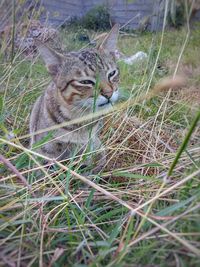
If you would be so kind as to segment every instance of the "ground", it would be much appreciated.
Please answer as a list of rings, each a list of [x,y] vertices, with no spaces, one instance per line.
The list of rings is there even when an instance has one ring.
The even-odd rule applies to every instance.
[[[200,30],[197,26],[189,35],[186,28],[160,33],[152,33],[120,35],[119,48],[126,56],[141,51],[148,53],[148,61],[131,66],[119,61],[121,75],[120,92],[120,103],[126,103],[122,108],[104,116],[104,126],[101,132],[101,137],[106,147],[108,156],[106,169],[102,174],[88,178],[90,184],[86,186],[87,180],[81,182],[74,161],[55,166],[54,172],[42,168],[41,159],[29,151],[28,121],[33,103],[42,92],[50,79],[40,59],[32,61],[17,57],[11,66],[1,55],[0,106],[0,128],[1,132],[0,145],[1,155],[12,163],[12,170],[1,163],[0,173],[1,177],[0,190],[1,203],[0,208],[0,247],[0,266],[149,266],[200,266],[200,228],[199,223],[200,193],[200,134],[197,114],[200,106],[200,55],[199,46]],[[158,93],[150,98],[149,93],[153,92],[153,87],[162,78],[177,73],[186,79],[186,84],[178,90]],[[67,50],[75,50],[87,45],[79,40],[73,29],[63,29],[62,34]],[[77,172],[70,174],[66,167]],[[27,187],[27,183],[32,185],[31,189]],[[37,170],[42,169],[42,173]]]

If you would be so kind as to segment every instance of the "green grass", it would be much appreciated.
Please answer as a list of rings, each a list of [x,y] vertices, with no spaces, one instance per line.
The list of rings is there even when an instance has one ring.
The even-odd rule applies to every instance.
[[[116,266],[199,266],[200,262],[200,182],[200,142],[199,119],[193,120],[199,111],[199,99],[194,99],[190,92],[191,88],[199,88],[199,64],[200,60],[199,45],[200,29],[192,30],[182,56],[178,70],[188,77],[186,88],[182,91],[161,94],[145,100],[145,96],[161,78],[173,74],[186,38],[186,29],[178,31],[165,31],[163,43],[161,47],[161,33],[146,33],[136,37],[128,36],[119,39],[119,49],[128,56],[142,50],[149,55],[147,63],[134,66],[127,66],[123,62],[119,63],[121,74],[121,102],[131,99],[132,103],[104,118],[104,127],[101,134],[108,151],[108,166],[103,174],[84,178],[77,175],[82,173],[74,164],[74,158],[68,164],[57,163],[53,173],[43,168],[41,158],[28,149],[28,138],[20,138],[28,133],[29,114],[34,103],[50,80],[42,62],[37,59],[34,64],[30,61],[15,60],[11,67],[2,60],[0,70],[1,76],[0,87],[1,95],[0,108],[1,114],[0,121],[1,141],[0,146],[1,154],[10,161],[32,186],[30,192],[22,181],[2,163],[0,170],[1,179],[0,186],[0,265],[9,266]],[[74,30],[62,31],[66,48],[71,51],[82,47],[86,44],[78,42]],[[156,67],[156,59],[161,48]],[[185,67],[193,70],[185,72]],[[13,133],[18,138],[12,139]],[[41,168],[40,173],[34,168]],[[190,98],[186,98],[188,91]],[[77,173],[69,172],[73,170]]]

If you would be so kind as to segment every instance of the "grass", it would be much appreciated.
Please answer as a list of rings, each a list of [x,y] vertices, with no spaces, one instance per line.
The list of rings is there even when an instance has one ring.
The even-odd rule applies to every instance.
[[[16,58],[11,66],[1,58],[1,79],[0,84],[1,96],[0,107],[1,113],[0,122],[1,136],[0,150],[5,160],[9,160],[22,176],[26,178],[26,183],[18,176],[7,168],[6,164],[1,164],[0,174],[1,176],[0,191],[1,204],[0,209],[0,265],[5,266],[144,266],[199,266],[200,262],[200,193],[200,167],[199,94],[199,39],[200,31],[198,27],[187,37],[187,30],[165,31],[161,45],[161,33],[145,33],[136,37],[128,36],[119,39],[119,49],[128,56],[141,50],[148,54],[148,63],[129,66],[120,61],[121,81],[120,87],[121,95],[121,103],[127,103],[110,114],[104,114],[104,126],[101,132],[101,137],[107,149],[108,159],[105,171],[99,176],[83,177],[72,159],[69,163],[57,162],[53,173],[43,167],[41,157],[34,151],[29,150],[27,138],[29,117],[33,103],[42,92],[49,81],[49,77],[42,62],[37,59],[33,62]],[[167,92],[148,98],[148,92],[152,92],[153,86],[163,77],[174,74],[180,56],[177,72],[187,77],[187,85],[180,91]],[[78,41],[73,30],[62,31],[66,47],[70,50],[82,48],[85,44]],[[30,190],[25,183],[32,185]],[[182,47],[186,41],[186,47]]]

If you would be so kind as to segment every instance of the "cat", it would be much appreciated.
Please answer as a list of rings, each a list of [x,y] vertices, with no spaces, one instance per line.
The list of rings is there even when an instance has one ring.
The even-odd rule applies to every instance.
[[[111,30],[98,47],[94,48],[88,48],[75,52],[61,54],[53,50],[41,42],[37,47],[50,75],[52,80],[42,95],[36,101],[33,107],[30,118],[30,124],[31,146],[45,139],[49,132],[34,135],[35,132],[53,126],[79,118],[94,111],[94,105],[96,111],[110,107],[118,100],[119,92],[118,88],[119,82],[119,70],[116,63],[115,52],[117,45],[117,41],[119,33],[119,27],[116,23]],[[90,143],[93,151],[99,150],[96,158],[100,163],[95,163],[95,157],[86,160],[86,165],[96,164],[93,169],[101,170],[106,161],[105,151],[98,135],[101,119],[97,122],[93,122],[91,127],[84,126],[84,122],[62,127],[53,132],[53,138],[37,149],[40,153],[52,159],[62,160],[70,158],[76,154],[79,155],[86,151],[89,143]]]

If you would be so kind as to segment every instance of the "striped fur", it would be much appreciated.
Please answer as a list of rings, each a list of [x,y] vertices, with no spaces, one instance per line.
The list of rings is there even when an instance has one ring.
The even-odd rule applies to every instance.
[[[52,77],[52,81],[46,89],[43,95],[38,98],[33,108],[30,119],[30,124],[31,144],[41,141],[49,133],[33,134],[42,129],[48,128],[55,125],[81,117],[96,110],[107,108],[117,100],[118,95],[119,72],[114,55],[118,34],[118,27],[116,24],[111,31],[103,41],[99,48],[87,49],[77,52],[73,52],[63,55],[59,54],[42,44],[37,46],[49,72]],[[91,132],[81,124],[75,124],[68,126],[62,127],[53,132],[53,139],[42,145],[39,149],[40,153],[54,159],[66,159],[75,154],[79,153],[85,149],[88,143],[91,134],[92,137],[92,146],[95,151],[101,147],[101,142],[98,136],[99,123],[93,123]],[[97,158],[105,158],[105,152],[102,152]],[[101,159],[103,165],[106,162]]]

